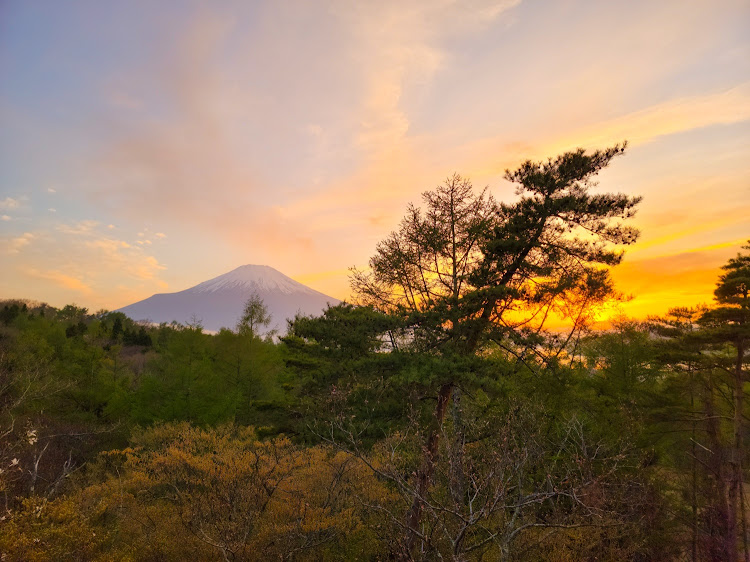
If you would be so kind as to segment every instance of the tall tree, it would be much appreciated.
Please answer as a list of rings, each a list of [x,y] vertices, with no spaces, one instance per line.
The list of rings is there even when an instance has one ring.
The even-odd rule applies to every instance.
[[[750,299],[747,294],[750,283],[750,254],[739,254],[724,266],[714,293],[717,306],[710,308],[674,309],[664,318],[650,320],[650,326],[660,362],[667,367],[664,394],[668,397],[667,408],[651,412],[669,426],[668,433],[679,436],[670,453],[679,469],[689,460],[689,480],[684,495],[690,498],[691,560],[749,560],[747,519],[743,487],[747,461],[745,417],[748,413],[745,386],[747,379],[747,348],[750,337]]]
[[[271,321],[271,316],[268,311],[267,307],[258,293],[254,291],[250,296],[245,303],[242,316],[238,322],[237,327],[238,333],[242,335],[258,336],[260,329],[269,325]]]
[[[528,335],[539,332],[551,312],[568,315],[567,305],[574,301],[585,308],[612,295],[613,289],[605,267],[619,264],[623,253],[613,246],[634,243],[638,232],[623,221],[633,215],[640,198],[619,194],[590,194],[594,177],[616,156],[624,152],[625,144],[587,154],[582,148],[543,162],[526,162],[514,172],[506,171],[506,179],[517,184],[519,199],[514,203],[497,205],[484,190],[475,194],[469,181],[454,175],[434,191],[423,194],[425,210],[410,206],[400,228],[377,246],[368,271],[353,271],[352,287],[360,302],[401,317],[407,327],[403,340],[413,349],[455,360],[454,365],[466,364],[462,360],[489,346],[501,346],[511,350],[532,340]],[[416,480],[414,500],[404,522],[408,531],[400,555],[407,558],[419,537],[418,529],[424,505],[424,498],[434,472],[442,424],[454,391],[464,383],[461,369],[447,369],[436,381],[435,409]]]
[[[705,308],[676,308],[670,310],[664,317],[650,318],[647,325],[652,341],[654,365],[664,369],[664,386],[661,395],[665,403],[648,412],[648,418],[668,428],[662,433],[674,436],[667,448],[667,457],[673,457],[672,463],[688,475],[682,486],[684,497],[689,498],[689,516],[683,517],[690,529],[690,559],[694,562],[713,549],[703,540],[704,527],[701,520],[706,502],[716,502],[716,487],[705,481],[705,474],[701,467],[707,467],[715,456],[706,457],[706,453],[717,450],[717,443],[704,445],[705,439],[714,436],[717,432],[705,430],[712,424],[715,417],[705,413],[715,410],[712,371],[706,368],[700,346],[695,345],[694,336],[698,328],[697,320],[705,313]]]
[[[746,353],[750,336],[750,254],[739,254],[723,266],[724,273],[720,276],[714,294],[718,306],[707,311],[700,320],[703,329],[700,337],[714,348],[710,356],[716,368],[725,371],[731,378],[730,389],[732,400],[732,443],[727,454],[727,470],[728,514],[726,544],[728,556],[737,560],[737,534],[741,527],[744,559],[749,562],[747,518],[743,488],[744,474],[743,468],[745,432],[744,421],[745,411]],[[743,248],[750,251],[750,243]]]

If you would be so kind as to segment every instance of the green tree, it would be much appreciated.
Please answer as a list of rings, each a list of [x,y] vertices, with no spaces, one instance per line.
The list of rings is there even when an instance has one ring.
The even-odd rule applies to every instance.
[[[214,369],[222,382],[223,393],[234,398],[234,420],[239,424],[259,423],[254,419],[253,405],[267,405],[279,397],[280,392],[278,379],[283,369],[283,363],[276,345],[269,341],[254,337],[249,333],[238,334],[223,328],[213,339],[215,362]]]
[[[514,172],[506,171],[506,179],[518,184],[518,202],[496,205],[483,191],[475,195],[469,182],[455,175],[435,191],[424,194],[425,212],[411,206],[399,229],[378,245],[368,271],[353,271],[352,287],[360,302],[401,317],[406,327],[402,340],[411,349],[438,355],[458,366],[466,364],[459,358],[474,356],[478,351],[498,346],[519,355],[538,346],[540,332],[550,313],[573,317],[577,329],[586,309],[614,295],[606,268],[620,262],[623,253],[615,247],[635,242],[638,232],[623,222],[633,215],[640,198],[619,194],[592,194],[593,178],[616,156],[624,152],[624,144],[588,154],[581,149],[544,162],[526,162]],[[454,391],[472,379],[471,374],[448,368],[438,378],[433,376],[436,405],[425,445],[421,469],[417,470],[414,500],[404,522],[408,532],[401,555],[407,557],[417,541],[423,503],[434,469],[441,427]],[[579,303],[579,309],[571,314],[570,303]]]
[[[724,266],[714,293],[717,306],[709,308],[677,309],[670,311],[666,317],[651,320],[658,362],[666,368],[663,391],[664,403],[651,408],[650,417],[664,427],[661,432],[672,436],[669,447],[663,449],[670,464],[686,476],[674,484],[684,494],[691,536],[690,549],[692,560],[711,559],[739,560],[741,544],[743,560],[749,560],[747,519],[743,488],[747,463],[747,434],[745,421],[748,411],[746,394],[747,372],[747,348],[750,335],[750,302],[748,298],[748,285],[750,281],[750,254],[739,254]]]
[[[750,561],[746,510],[743,490],[746,434],[744,419],[746,406],[745,388],[747,369],[746,353],[750,336],[750,254],[739,254],[723,266],[724,273],[720,276],[714,294],[718,306],[708,310],[700,319],[701,330],[700,337],[708,347],[710,360],[715,368],[725,372],[730,377],[729,394],[732,398],[732,438],[727,453],[726,483],[728,495],[726,550],[730,559],[737,559],[737,536],[741,528],[744,559]],[[745,249],[750,250],[750,245],[745,245]]]
[[[212,336],[203,333],[201,325],[192,325],[170,331],[164,346],[156,360],[152,363],[149,374],[143,378],[135,396],[134,411],[134,420],[140,423],[147,423],[157,420],[185,420],[197,423],[213,423],[228,419],[236,398],[228,393],[219,374],[214,367],[212,352]]]
[[[260,296],[257,292],[253,292],[245,303],[242,315],[236,326],[237,331],[242,335],[248,334],[253,337],[258,336],[261,329],[268,326],[272,319],[265,304]]]

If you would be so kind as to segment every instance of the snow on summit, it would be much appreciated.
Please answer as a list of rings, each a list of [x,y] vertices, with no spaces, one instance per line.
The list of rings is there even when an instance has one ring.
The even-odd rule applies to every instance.
[[[288,277],[272,267],[265,265],[244,265],[217,277],[199,284],[187,290],[193,292],[210,292],[248,288],[259,291],[279,291],[286,294],[291,294],[297,292],[312,294],[322,294]]]

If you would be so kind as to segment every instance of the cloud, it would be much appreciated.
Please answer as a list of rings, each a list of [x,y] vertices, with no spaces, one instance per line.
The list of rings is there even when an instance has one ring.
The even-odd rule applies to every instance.
[[[158,272],[167,268],[160,264],[156,258],[152,256],[146,256],[142,262],[134,265],[131,271],[133,275],[142,280],[152,280],[156,278]]]
[[[357,36],[356,55],[365,70],[363,103],[358,111],[359,127],[355,140],[358,147],[366,153],[368,158],[382,158],[397,149],[409,132],[410,122],[403,100],[405,91],[427,85],[445,62],[448,55],[444,43],[447,37],[459,37],[483,30],[503,13],[518,5],[521,1],[478,1],[465,3],[437,0],[416,1],[406,5],[402,2],[385,0],[377,3],[337,2],[332,9]]]
[[[634,145],[643,144],[662,136],[675,134],[710,126],[737,123],[750,120],[750,81],[723,92],[674,99],[603,122],[596,123],[574,132],[566,139],[559,139],[555,144],[562,147],[583,146],[599,147],[608,145],[625,138]]]
[[[3,200],[0,200],[0,209],[4,210],[8,210],[17,209],[20,205],[20,200],[9,197],[7,197]]]
[[[50,281],[63,288],[79,292],[88,295],[93,292],[92,288],[79,278],[57,270],[42,271],[32,268],[28,268],[23,271],[28,277]]]
[[[127,120],[109,125],[115,139],[98,156],[97,165],[104,179],[93,196],[101,205],[130,218],[152,219],[176,225],[188,223],[242,247],[261,237],[290,257],[315,237],[320,228],[342,227],[351,221],[341,218],[349,204],[360,205],[374,185],[399,175],[401,165],[414,159],[409,137],[410,122],[403,105],[404,91],[428,84],[445,59],[444,37],[468,36],[490,24],[519,2],[515,1],[478,1],[462,5],[442,0],[404,4],[390,1],[375,4],[334,1],[323,11],[304,4],[266,6],[259,17],[266,18],[258,35],[238,35],[236,12],[230,15],[217,8],[197,12],[177,35],[177,49],[167,50],[149,80],[156,82],[172,109],[162,120]],[[330,208],[339,189],[344,194],[333,202],[339,217],[321,216],[291,226],[275,208],[290,210],[296,219],[297,209],[307,209],[306,219],[321,206]],[[311,18],[302,35],[295,32],[303,14]],[[316,57],[309,57],[309,44],[316,44]],[[297,84],[306,84],[305,95],[300,97]],[[368,182],[356,181],[368,175]],[[340,173],[341,166],[352,171]]]
[[[47,192],[52,194],[56,193],[56,189],[49,187],[51,188],[47,188]]]
[[[650,232],[646,232],[644,238],[636,244],[630,253],[647,254],[652,258],[656,258],[666,255],[673,255],[677,247],[691,247],[695,249],[700,248],[700,244],[710,238],[710,233],[714,231],[726,231],[731,228],[737,232],[743,231],[747,222],[747,208],[740,208],[728,212],[714,213],[707,212],[702,218],[701,222],[697,223],[690,217],[672,217],[669,212],[661,213],[658,217],[658,224],[668,225],[660,229],[663,234],[652,235],[651,232],[659,232],[655,228]],[[722,247],[736,245],[738,241],[734,239],[721,242]],[[690,241],[685,244],[686,239]],[[711,246],[716,247],[716,243]]]
[[[87,295],[86,306],[112,308],[114,303],[122,304],[122,295],[115,289],[119,285],[130,286],[129,293],[140,298],[161,289],[166,282],[159,277],[166,268],[157,258],[142,247],[111,236],[112,231],[94,220],[61,224],[49,229],[41,229],[2,241],[0,246],[8,256],[6,270],[14,273],[2,280],[0,289],[4,293],[14,293],[55,303],[71,302],[70,291]]]
[[[94,220],[84,220],[71,224],[62,224],[58,225],[57,230],[63,233],[73,235],[86,235],[91,234],[94,229],[99,225],[99,222]]]
[[[16,254],[20,253],[21,249],[29,245],[36,237],[36,235],[30,232],[26,232],[20,236],[13,238],[5,240],[5,249],[6,253],[11,254]]]
[[[155,237],[160,238],[165,238],[166,236],[167,235],[161,232],[157,232],[156,234],[155,232]]]
[[[131,248],[131,245],[124,241],[107,238],[99,238],[101,239],[90,240],[85,242],[86,247],[93,249],[100,250],[110,256],[117,254],[122,249]]]
[[[473,170],[475,175],[487,177],[502,175],[505,169],[514,167],[524,160],[543,158],[579,147],[594,149],[612,145],[627,140],[632,147],[649,143],[659,138],[713,126],[740,123],[750,120],[750,81],[729,90],[671,100],[608,119],[595,121],[573,129],[562,135],[549,135],[539,130],[534,140],[508,142],[508,137],[504,135],[475,139],[456,149],[456,160],[465,162],[464,167]]]
[[[2,215],[1,217],[0,215],[0,220],[5,221],[9,221],[13,219],[8,215]]]
[[[322,126],[321,126],[317,124],[309,124],[305,129],[309,134],[315,137],[320,137],[322,136],[324,131]]]
[[[135,246],[127,242],[96,233],[92,233],[88,240],[83,241],[83,245],[87,250],[86,262],[92,266],[101,268],[107,275],[116,273],[121,277],[130,277],[135,280],[155,280],[158,276],[158,272],[167,269],[155,257],[144,253],[143,245],[151,243],[148,241],[138,240]]]

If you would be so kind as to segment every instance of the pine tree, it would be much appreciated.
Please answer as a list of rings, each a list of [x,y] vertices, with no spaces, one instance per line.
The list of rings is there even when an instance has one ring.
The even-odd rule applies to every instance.
[[[434,471],[440,432],[448,406],[457,389],[474,376],[464,376],[459,366],[482,350],[496,345],[511,351],[540,342],[537,336],[549,314],[556,310],[564,313],[567,304],[580,303],[575,324],[589,305],[610,298],[614,292],[605,267],[619,264],[623,254],[614,246],[634,243],[639,232],[623,223],[633,215],[640,198],[619,194],[590,194],[594,176],[625,150],[625,144],[588,154],[581,149],[544,162],[525,162],[516,172],[506,172],[506,179],[518,184],[518,202],[498,205],[485,192],[475,193],[469,181],[456,175],[432,192],[424,193],[425,211],[410,205],[399,229],[378,245],[368,271],[353,271],[352,287],[360,302],[400,317],[407,327],[402,338],[412,349],[441,357],[458,368],[445,369],[440,376],[429,375],[434,384],[436,404],[417,481],[413,504],[406,518],[407,535],[400,556],[407,558],[417,541],[424,498]]]
[[[726,553],[732,559],[738,559],[737,535],[741,528],[744,559],[750,562],[750,552],[748,545],[747,519],[743,488],[744,473],[743,466],[745,454],[744,444],[746,431],[744,421],[745,409],[746,353],[750,336],[750,254],[739,254],[723,266],[724,273],[720,277],[714,293],[718,306],[706,312],[700,320],[702,327],[701,339],[711,348],[710,358],[715,367],[729,374],[731,381],[730,388],[733,406],[732,419],[732,443],[727,455],[727,468],[720,472],[725,476],[728,497],[726,548]],[[750,244],[743,247],[750,251]]]

